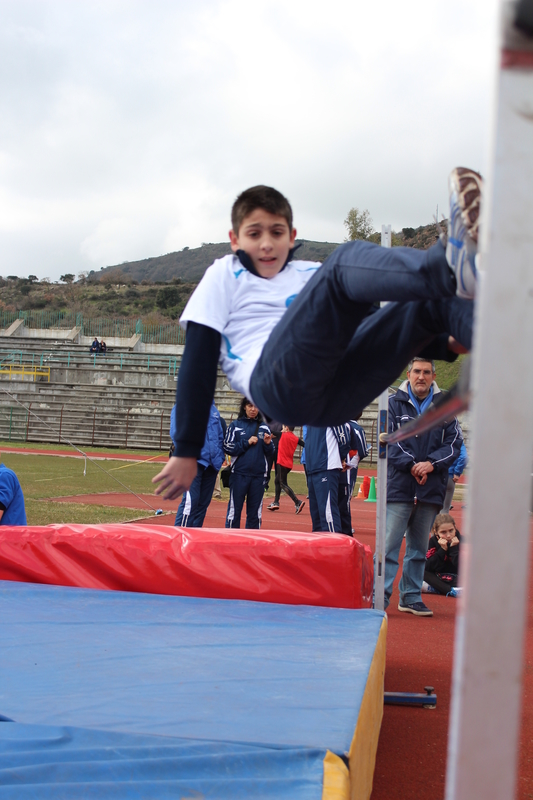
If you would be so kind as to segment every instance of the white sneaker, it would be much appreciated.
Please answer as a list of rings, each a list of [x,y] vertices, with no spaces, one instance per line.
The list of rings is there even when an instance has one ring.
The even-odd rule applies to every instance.
[[[481,202],[482,178],[477,172],[459,166],[453,170],[449,177],[450,209],[446,242],[446,257],[449,265],[456,277],[457,285],[456,295],[464,299],[473,299],[475,295],[477,278],[477,247],[479,231],[479,221]]]

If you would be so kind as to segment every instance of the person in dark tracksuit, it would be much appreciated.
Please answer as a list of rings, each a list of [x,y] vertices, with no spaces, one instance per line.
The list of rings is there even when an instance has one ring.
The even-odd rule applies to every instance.
[[[189,490],[184,493],[175,520],[175,526],[190,527],[202,527],[208,507],[212,498],[218,472],[224,460],[223,442],[225,425],[214,403],[212,403],[208,425],[203,446],[197,466],[197,475]],[[170,435],[174,443],[176,432],[176,406],[173,406],[171,413]]]
[[[343,462],[350,451],[350,441],[346,425],[332,427],[318,427],[308,426],[305,441],[306,461],[309,496],[309,505],[312,522],[312,530],[317,531],[342,533],[342,528],[338,505],[339,480],[343,467]]]
[[[240,528],[240,522],[243,505],[246,498],[246,529],[259,529],[261,524],[262,504],[268,469],[274,450],[270,429],[263,420],[256,406],[248,398],[243,398],[238,418],[228,426],[224,442],[224,450],[231,458],[230,495],[225,526],[227,528]]]
[[[357,476],[359,462],[365,458],[370,452],[366,440],[365,434],[363,429],[355,420],[350,420],[346,425],[350,442],[350,450],[346,460],[347,469],[340,474],[339,479],[339,489],[338,502],[342,532],[348,535],[352,535],[352,527],[350,503]]]

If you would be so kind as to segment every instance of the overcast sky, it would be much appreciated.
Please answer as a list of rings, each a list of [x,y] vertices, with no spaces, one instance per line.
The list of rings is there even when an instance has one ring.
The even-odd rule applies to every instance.
[[[437,205],[446,212],[448,171],[456,164],[484,170],[489,140],[495,37],[494,0],[326,0],[194,0],[0,0],[0,274],[57,278],[65,272],[80,272],[227,239],[230,207],[236,195],[246,187],[263,182],[280,189],[292,203],[299,237],[337,243],[346,237],[343,222],[350,207],[368,208],[377,229],[389,222],[396,229],[430,223]]]

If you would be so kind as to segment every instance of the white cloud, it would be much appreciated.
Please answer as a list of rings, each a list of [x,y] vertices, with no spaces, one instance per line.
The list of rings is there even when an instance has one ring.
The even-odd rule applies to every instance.
[[[368,207],[376,225],[389,221],[396,227],[428,223],[437,205],[446,209],[446,172],[457,162],[483,168],[488,137],[491,72],[494,56],[494,0],[450,0],[447,6],[420,0],[360,2],[301,0],[254,5],[245,0],[203,0],[186,6],[167,0],[138,0],[78,3],[61,0],[2,0],[3,22],[0,40],[0,274],[60,274],[154,255],[227,237],[230,204],[240,190],[259,182],[275,185],[290,198],[301,237],[342,241],[343,221],[350,206]]]

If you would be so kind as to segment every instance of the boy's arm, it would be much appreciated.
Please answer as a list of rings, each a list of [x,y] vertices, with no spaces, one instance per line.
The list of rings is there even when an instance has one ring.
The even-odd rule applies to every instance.
[[[201,324],[189,322],[187,328],[187,338],[178,377],[176,396],[176,433],[174,454],[161,472],[152,479],[152,483],[160,483],[155,493],[164,495],[164,499],[173,499],[188,490],[197,473],[197,462],[204,443],[210,411],[215,389],[221,337],[218,331]]]

